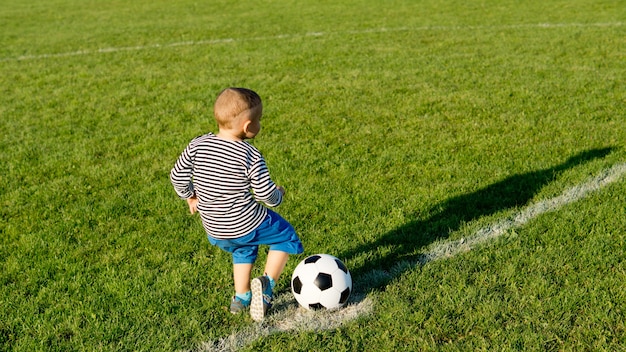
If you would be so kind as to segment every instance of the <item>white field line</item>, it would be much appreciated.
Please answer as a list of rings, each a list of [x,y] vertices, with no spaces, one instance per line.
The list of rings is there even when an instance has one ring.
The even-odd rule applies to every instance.
[[[187,46],[208,46],[222,44],[258,41],[264,41],[326,36],[348,34],[354,35],[359,34],[364,34],[407,31],[411,32],[424,31],[462,31],[502,29],[523,29],[527,28],[536,29],[568,28],[577,27],[581,28],[598,27],[619,27],[625,24],[622,22],[609,22],[605,23],[552,23],[520,24],[493,26],[434,26],[412,27],[380,28],[347,31],[331,32],[312,32],[301,34],[283,34],[271,36],[265,36],[245,38],[232,38],[212,39],[193,41],[185,41],[162,44],[156,44],[122,47],[114,47],[89,50],[82,50],[60,53],[54,53],[34,55],[25,55],[14,57],[8,57],[0,58],[0,62],[13,61],[21,61],[38,60],[90,55],[122,52],[160,49]]]
[[[626,173],[626,163],[621,163],[603,171],[598,175],[589,179],[583,183],[565,190],[561,195],[532,204],[516,212],[510,216],[478,230],[471,236],[460,240],[438,243],[431,246],[428,252],[424,254],[415,262],[404,261],[396,264],[389,271],[375,270],[361,278],[357,284],[362,292],[357,292],[351,299],[351,303],[346,307],[340,310],[332,312],[320,311],[307,311],[298,307],[295,301],[288,292],[277,297],[272,314],[261,324],[255,324],[216,341],[205,342],[198,346],[196,350],[201,351],[235,351],[262,337],[281,332],[294,331],[316,331],[334,329],[349,321],[372,313],[374,304],[371,297],[366,296],[366,291],[379,285],[419,265],[425,265],[433,261],[453,257],[458,254],[466,252],[480,245],[502,236],[512,229],[520,227],[542,214],[554,211],[584,198],[590,194],[599,190],[621,179]]]

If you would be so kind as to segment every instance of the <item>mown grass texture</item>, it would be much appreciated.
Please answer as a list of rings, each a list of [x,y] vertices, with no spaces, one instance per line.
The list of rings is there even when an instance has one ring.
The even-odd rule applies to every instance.
[[[1,8],[0,93],[1,286],[0,341],[3,350],[187,350],[253,324],[248,317],[232,316],[226,309],[232,290],[229,256],[208,245],[198,219],[189,216],[166,179],[175,159],[192,137],[216,128],[209,114],[213,97],[229,85],[252,87],[264,97],[265,113],[263,132],[253,142],[265,155],[274,179],[289,191],[279,211],[298,229],[308,253],[334,253],[347,263],[357,282],[368,273],[416,256],[433,242],[460,238],[530,202],[550,197],[625,158],[624,90],[626,34],[623,6],[617,1],[483,2],[388,1],[296,2],[284,1],[234,5],[229,2],[77,2],[16,2]],[[547,349],[624,349],[624,272],[625,186],[623,180],[600,193],[534,220],[494,243],[456,257],[415,268],[368,293],[377,300],[374,316],[350,322],[338,330],[277,334],[253,343],[247,349],[292,350]],[[291,259],[278,291],[288,292],[288,277],[300,258]]]

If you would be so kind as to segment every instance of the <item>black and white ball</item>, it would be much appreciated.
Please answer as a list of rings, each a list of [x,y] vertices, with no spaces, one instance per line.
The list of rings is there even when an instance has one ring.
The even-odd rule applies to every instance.
[[[299,304],[308,310],[313,309],[335,309],[345,306],[352,291],[352,281],[351,276],[347,268],[342,261],[332,255],[324,254],[316,254],[308,257],[301,261],[294,270],[291,281],[291,288],[294,295]]]

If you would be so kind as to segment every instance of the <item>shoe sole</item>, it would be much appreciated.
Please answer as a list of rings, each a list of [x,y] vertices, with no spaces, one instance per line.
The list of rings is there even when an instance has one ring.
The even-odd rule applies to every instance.
[[[265,311],[263,301],[263,286],[261,280],[257,278],[252,280],[251,285],[252,297],[250,307],[250,313],[253,320],[259,322],[264,320],[265,315]]]

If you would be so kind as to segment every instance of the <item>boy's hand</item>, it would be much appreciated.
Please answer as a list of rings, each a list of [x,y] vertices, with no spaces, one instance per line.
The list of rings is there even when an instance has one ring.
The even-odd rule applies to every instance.
[[[197,212],[198,198],[195,196],[191,197],[186,199],[186,200],[188,204],[189,208],[191,214],[195,214]]]
[[[277,188],[281,193],[283,196],[285,193],[285,189],[281,186],[277,186]]]

